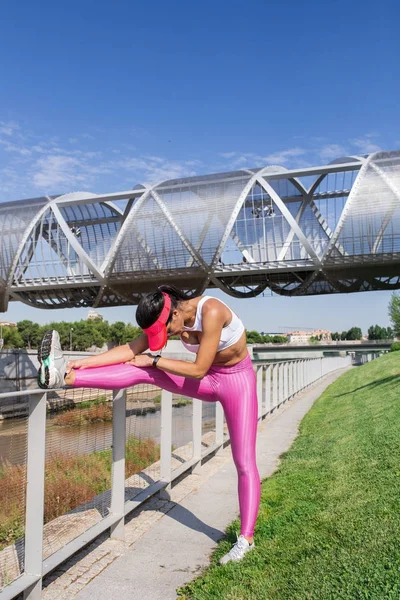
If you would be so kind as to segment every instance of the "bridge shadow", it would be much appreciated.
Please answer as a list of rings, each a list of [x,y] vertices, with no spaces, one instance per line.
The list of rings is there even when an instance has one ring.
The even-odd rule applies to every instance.
[[[341,397],[355,393],[363,389],[373,389],[381,385],[385,385],[393,383],[400,384],[400,374],[398,375],[394,375],[380,379],[375,380],[366,385],[362,386],[341,394],[336,395],[335,397]]]

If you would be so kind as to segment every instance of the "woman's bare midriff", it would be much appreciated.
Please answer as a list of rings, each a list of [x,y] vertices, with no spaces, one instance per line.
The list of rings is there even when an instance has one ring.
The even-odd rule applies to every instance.
[[[236,343],[229,347],[217,353],[212,364],[220,366],[232,366],[236,364],[242,360],[247,357],[248,353],[246,342],[246,332],[244,331],[240,339]]]
[[[216,353],[215,357],[212,364],[216,366],[233,366],[245,358],[248,354],[246,342],[246,334],[245,330],[239,340],[229,347]],[[188,344],[200,344],[202,332],[190,332],[186,331],[181,334],[181,338]]]

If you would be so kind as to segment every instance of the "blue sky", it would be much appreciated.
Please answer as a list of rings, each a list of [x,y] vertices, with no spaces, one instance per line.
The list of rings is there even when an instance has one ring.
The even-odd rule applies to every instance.
[[[4,2],[0,10],[0,202],[46,194],[82,190],[104,192],[128,189],[137,183],[270,164],[281,164],[289,168],[326,163],[340,155],[400,148],[398,100],[400,95],[399,70],[400,48],[398,29],[400,9],[396,0],[344,2],[288,1],[282,3],[219,1],[162,3],[70,1],[67,5],[46,1],[35,3],[24,1],[18,3]],[[240,314],[248,328],[269,331],[286,326],[346,329],[355,324],[366,330],[371,323],[388,324],[387,309],[390,293],[379,292],[291,299],[270,296],[242,302],[215,292]],[[86,317],[87,311],[71,310],[46,312],[12,303],[2,320],[28,318],[42,323],[54,319],[73,320]],[[135,308],[99,310],[109,320],[134,320]]]

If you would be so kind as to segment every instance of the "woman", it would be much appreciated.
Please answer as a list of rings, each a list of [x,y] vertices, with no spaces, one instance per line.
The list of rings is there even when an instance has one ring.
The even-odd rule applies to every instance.
[[[254,548],[254,528],[259,506],[260,494],[260,481],[256,463],[256,438],[258,411],[255,375],[247,349],[245,328],[239,318],[222,301],[208,296],[190,297],[171,286],[160,286],[157,291],[143,297],[138,306],[136,316],[137,322],[144,332],[141,336],[132,342],[98,355],[66,363],[61,350],[58,332],[50,331],[45,334],[39,350],[39,385],[44,388],[55,388],[64,386],[110,389],[120,389],[139,384],[151,384],[174,393],[211,402],[221,401],[230,435],[233,458],[238,472],[238,487],[241,523],[241,534],[230,552],[220,560],[221,564],[241,560],[248,551]],[[184,346],[197,354],[195,362],[170,359],[145,353],[148,348],[152,351],[160,351],[165,345],[169,336],[179,335]]]

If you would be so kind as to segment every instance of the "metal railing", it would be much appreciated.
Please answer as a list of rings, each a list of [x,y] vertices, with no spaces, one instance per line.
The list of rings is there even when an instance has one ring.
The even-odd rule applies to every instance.
[[[20,575],[3,587],[0,596],[2,600],[10,600],[22,593],[25,600],[37,600],[41,599],[42,579],[64,561],[108,529],[112,538],[124,540],[124,517],[151,496],[158,493],[167,498],[173,482],[185,472],[199,467],[205,457],[222,449],[229,439],[220,402],[216,402],[215,425],[215,435],[212,443],[205,444],[202,432],[202,400],[192,399],[192,438],[191,442],[192,456],[180,461],[172,460],[178,451],[172,448],[172,393],[162,390],[161,395],[161,422],[159,479],[130,497],[126,497],[125,453],[126,435],[126,390],[113,391],[112,444],[112,459],[110,502],[108,513],[97,522],[49,556],[43,559],[44,513],[46,421],[47,392],[39,389],[0,394],[0,399],[24,396],[29,396],[29,410],[27,432],[27,469],[25,525],[25,541],[22,561],[23,571]],[[258,416],[261,420],[326,374],[351,365],[351,357],[332,357],[325,358],[294,360],[271,363],[252,361],[257,374]]]

